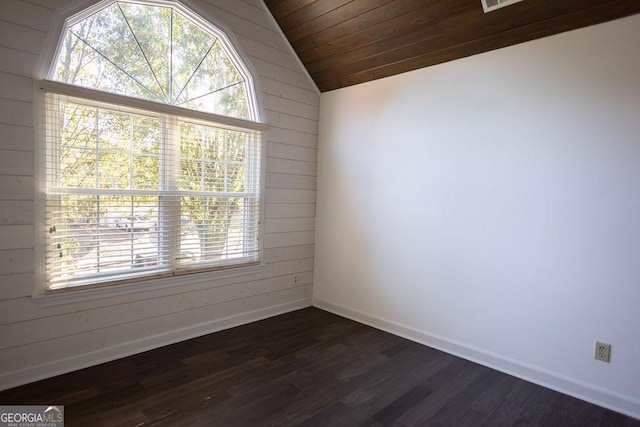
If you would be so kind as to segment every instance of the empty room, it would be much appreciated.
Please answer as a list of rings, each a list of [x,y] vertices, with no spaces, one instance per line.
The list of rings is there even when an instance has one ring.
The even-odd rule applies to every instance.
[[[483,426],[640,426],[640,1],[631,0],[0,0],[0,426]]]

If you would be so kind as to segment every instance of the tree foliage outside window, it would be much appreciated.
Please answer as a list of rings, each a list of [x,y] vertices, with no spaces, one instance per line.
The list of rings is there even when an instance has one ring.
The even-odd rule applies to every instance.
[[[221,123],[219,116],[192,118],[181,109],[172,115],[100,101],[99,91],[202,112],[254,121],[256,116],[247,73],[224,39],[186,11],[174,5],[112,1],[69,20],[50,73],[51,80],[91,89],[91,99],[68,96],[63,93],[46,93],[46,153],[45,157],[47,248],[46,276],[49,289],[176,273],[193,269],[225,267],[257,262],[260,255],[259,235],[261,134],[259,130]]]
[[[250,113],[247,83],[224,41],[176,8],[116,1],[84,18],[69,25],[60,46],[52,77],[56,81],[197,110],[246,119],[255,119]]]

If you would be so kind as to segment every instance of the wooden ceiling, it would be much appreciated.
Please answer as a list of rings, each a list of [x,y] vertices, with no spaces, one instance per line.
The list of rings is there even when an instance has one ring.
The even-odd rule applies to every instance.
[[[484,14],[480,0],[264,0],[268,7],[320,90],[324,92],[440,63],[634,14],[640,12],[640,0],[527,0]]]

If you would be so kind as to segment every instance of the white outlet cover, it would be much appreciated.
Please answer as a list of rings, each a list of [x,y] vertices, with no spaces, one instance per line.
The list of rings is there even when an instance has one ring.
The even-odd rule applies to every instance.
[[[595,350],[594,359],[609,363],[610,362],[611,346],[610,344],[603,343],[599,342],[595,342]]]

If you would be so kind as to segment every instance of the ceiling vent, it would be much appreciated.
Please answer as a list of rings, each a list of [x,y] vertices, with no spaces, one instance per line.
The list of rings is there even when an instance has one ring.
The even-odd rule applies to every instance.
[[[523,0],[481,0],[482,5],[485,13],[490,12],[503,7],[522,1]]]

